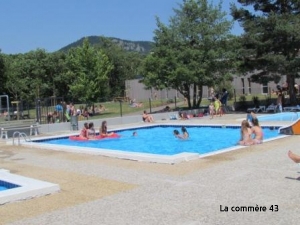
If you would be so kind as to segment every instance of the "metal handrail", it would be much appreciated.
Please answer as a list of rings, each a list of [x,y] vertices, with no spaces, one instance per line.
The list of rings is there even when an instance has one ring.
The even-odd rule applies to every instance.
[[[30,136],[29,138],[26,134],[27,133],[16,131],[13,133],[13,146],[15,143],[15,136],[18,135],[18,145],[20,145],[20,138],[23,137],[26,142],[31,142]]]

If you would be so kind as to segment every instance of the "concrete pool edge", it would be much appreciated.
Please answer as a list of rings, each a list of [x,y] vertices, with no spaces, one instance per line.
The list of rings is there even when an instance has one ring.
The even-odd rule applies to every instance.
[[[204,154],[202,154],[198,157],[200,158],[204,158],[206,157],[215,155],[224,153],[237,150],[245,148],[252,146],[256,146],[254,145],[246,146],[238,145],[236,146],[235,146],[227,148],[212,152]],[[266,140],[264,140],[262,144],[265,143],[275,140],[285,138],[289,136],[290,135],[281,135],[283,136],[279,136],[274,138],[270,138]],[[259,145],[261,145],[260,143]]]
[[[56,184],[39,180],[18,175],[10,173],[9,171],[4,169],[0,169],[0,180],[10,183],[12,183],[20,186],[20,187],[9,189],[4,191],[0,191],[0,205],[7,204],[7,203],[19,201],[33,198],[51,194],[55,193],[60,191],[60,188],[58,184]]]
[[[23,142],[22,145],[27,147],[31,147],[50,150],[67,152],[87,154],[104,156],[122,159],[147,162],[160,163],[173,164],[196,159],[199,159],[199,153],[191,153],[185,152],[173,155],[161,155],[144,153],[132,152],[127,152],[115,150],[107,149],[96,149],[84,147],[66,146],[61,146],[49,144]]]

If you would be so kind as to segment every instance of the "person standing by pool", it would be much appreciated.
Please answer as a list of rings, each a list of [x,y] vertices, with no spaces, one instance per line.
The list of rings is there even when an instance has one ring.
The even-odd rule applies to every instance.
[[[215,111],[214,105],[212,101],[209,106],[209,109],[210,119],[213,119]]]
[[[222,95],[220,100],[222,104],[224,107],[225,109],[227,106],[228,92],[224,87],[222,90]]]
[[[107,129],[107,121],[103,121],[99,130],[99,135],[103,137],[111,136],[114,135],[114,132],[110,132],[110,134]]]
[[[259,124],[259,122],[257,118],[258,117],[254,117],[252,121],[252,122],[253,125],[251,129],[253,134],[254,134],[253,144],[262,144],[263,142],[263,131]]]
[[[247,120],[243,120],[241,124],[241,137],[239,143],[241,145],[252,145],[253,143],[253,141],[251,137],[252,132],[249,124]]]
[[[221,103],[218,97],[216,97],[214,101],[214,105],[216,116],[220,115],[219,116],[221,117],[221,110],[220,112],[221,108]]]
[[[276,111],[279,111],[281,114],[282,110],[282,106],[283,98],[282,90],[280,88],[277,93],[278,97],[277,95],[277,100]]]
[[[251,128],[253,124],[253,119],[256,118],[256,114],[252,111],[248,113],[247,114],[246,120],[248,121],[248,122],[250,126]]]

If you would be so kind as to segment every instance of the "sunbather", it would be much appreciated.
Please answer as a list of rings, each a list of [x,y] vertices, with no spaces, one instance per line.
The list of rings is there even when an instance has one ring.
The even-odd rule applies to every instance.
[[[300,156],[296,154],[291,151],[289,151],[288,154],[289,158],[295,162],[296,163],[300,163]]]

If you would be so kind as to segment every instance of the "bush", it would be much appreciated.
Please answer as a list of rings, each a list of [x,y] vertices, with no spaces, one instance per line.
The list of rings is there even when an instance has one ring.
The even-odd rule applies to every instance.
[[[270,96],[267,96],[265,102],[266,102],[266,106],[268,106],[272,104],[272,100]]]
[[[239,98],[239,102],[242,103],[246,103],[246,96],[245,95],[241,95]]]
[[[242,95],[239,97],[239,107],[241,110],[245,109],[247,104],[246,103],[246,96]]]
[[[260,103],[259,98],[258,96],[253,96],[252,99],[253,102],[255,107],[258,108]]]
[[[174,103],[174,100],[173,99],[169,99],[168,98],[167,103]]]

